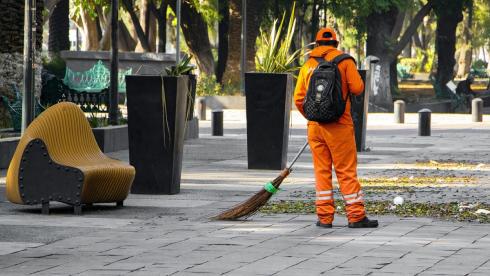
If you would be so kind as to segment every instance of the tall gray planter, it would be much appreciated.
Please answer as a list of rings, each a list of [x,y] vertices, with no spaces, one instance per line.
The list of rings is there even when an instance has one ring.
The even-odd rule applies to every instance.
[[[257,73],[246,73],[245,78],[246,107],[247,127],[247,142],[248,164],[248,169],[264,169],[279,170],[286,168],[288,145],[290,115],[293,90],[293,78],[291,74]]]
[[[153,76],[126,76],[127,90],[128,120],[129,136],[129,152],[130,162],[136,169],[136,177],[130,192],[141,194],[176,194],[180,192],[180,188],[185,121],[188,86],[188,76],[173,77],[157,75]]]

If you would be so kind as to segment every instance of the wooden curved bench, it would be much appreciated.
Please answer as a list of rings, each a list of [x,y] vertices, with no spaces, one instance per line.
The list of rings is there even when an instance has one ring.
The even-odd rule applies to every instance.
[[[50,107],[31,123],[20,140],[10,164],[7,174],[6,183],[6,193],[8,200],[14,203],[31,205],[42,204],[43,213],[49,213],[49,201],[56,201],[66,203],[74,206],[75,214],[81,214],[82,205],[86,204],[116,202],[121,207],[128,194],[135,176],[135,171],[134,167],[108,157],[103,154],[97,144],[87,120],[80,108],[73,103],[63,102]]]

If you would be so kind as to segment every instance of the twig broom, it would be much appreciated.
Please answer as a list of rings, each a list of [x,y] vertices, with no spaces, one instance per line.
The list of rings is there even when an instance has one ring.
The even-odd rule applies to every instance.
[[[292,170],[292,168],[295,163],[304,151],[308,145],[308,142],[306,142],[289,165],[287,168],[286,168],[271,182],[266,183],[264,187],[257,193],[251,197],[247,200],[227,210],[212,218],[216,220],[235,220],[241,218],[247,218],[251,216],[257,212],[260,208],[266,204],[273,194],[277,192],[279,187],[285,178],[289,175]]]

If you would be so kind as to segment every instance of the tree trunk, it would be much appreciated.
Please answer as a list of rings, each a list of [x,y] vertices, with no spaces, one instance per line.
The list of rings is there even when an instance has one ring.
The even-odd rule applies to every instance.
[[[490,41],[487,45],[487,53],[490,53]],[[488,65],[487,66],[487,72],[490,72],[490,62],[488,61],[487,60]],[[487,90],[490,90],[490,80],[488,84]]]
[[[279,8],[279,4],[278,0],[274,0],[274,18],[278,18],[280,17]]]
[[[49,19],[49,33],[48,48],[50,53],[58,53],[63,50],[70,50],[69,31],[69,0],[60,0],[53,9],[53,10]]]
[[[2,0],[0,3],[0,60],[3,60],[0,63],[0,96],[6,96],[10,99],[14,99],[15,95],[12,86],[15,85],[22,93],[23,89],[23,59],[24,37],[24,1],[18,0]],[[36,38],[32,38],[36,40],[36,60],[34,61],[37,65],[35,69],[35,95],[38,96],[40,92],[41,84],[40,56],[42,43],[44,1],[37,1],[36,10]],[[10,127],[10,118],[4,105],[0,103],[0,128]]]
[[[397,7],[393,6],[387,11],[380,13],[373,13],[368,16],[367,21],[367,26],[366,55],[373,55],[379,57],[381,66],[379,87],[377,95],[373,95],[373,103],[380,108],[392,110],[392,93],[398,91],[398,86],[396,68],[397,57],[410,41],[423,19],[430,11],[433,4],[431,0],[427,4],[423,6],[411,20],[409,25],[406,29],[402,36],[398,40],[399,31],[394,29],[397,21],[399,12]],[[375,22],[378,24],[369,24],[369,22]]]
[[[133,51],[134,51],[135,48],[137,43],[133,38],[130,33],[126,25],[123,21],[119,20],[119,39],[118,46],[120,51],[128,52]]]
[[[454,68],[456,63],[455,58],[456,32],[457,25],[463,18],[462,10],[464,0],[454,0],[449,4],[444,1],[440,0],[436,6],[437,21],[436,34],[436,47],[438,64],[437,65],[436,84],[439,89],[436,89],[439,98],[449,98],[452,92],[446,87],[446,83],[453,79],[454,75]]]
[[[222,79],[227,65],[228,47],[229,22],[230,13],[229,10],[229,0],[223,0],[218,2],[218,7],[220,19],[218,26],[218,57],[216,69],[216,78],[219,83],[222,83]]]
[[[167,12],[168,4],[167,0],[163,0],[159,9],[157,13],[158,29],[158,52],[162,53],[166,53],[167,33]]]
[[[99,18],[103,18],[103,20],[101,20],[102,26],[104,30],[102,37],[100,40],[99,45],[99,50],[105,51],[109,51],[111,48],[111,38],[112,28],[110,22],[111,24],[111,13],[110,8],[107,12],[107,16],[103,14],[103,12],[101,8],[99,13],[99,11],[98,10]]]
[[[145,52],[150,52],[151,50],[148,40],[148,39],[135,12],[133,4],[131,0],[122,0],[122,3],[128,12],[130,16],[139,41],[139,43],[141,43],[142,50]]]
[[[151,13],[148,14],[149,19],[149,23],[148,21],[149,26],[147,36],[149,41],[150,47],[150,49],[154,52],[158,51],[157,50],[157,23],[156,16],[155,16]]]
[[[229,83],[236,85],[240,82],[240,72],[241,50],[241,19],[242,21],[241,10],[242,6],[241,4],[242,0],[229,0],[230,9],[230,13],[229,36],[227,64],[225,72],[222,81],[224,84]]]
[[[422,55],[423,55],[421,63],[419,65],[419,70],[423,72],[426,72],[425,68],[427,64],[429,61],[428,48],[429,44],[432,39],[434,35],[430,27],[431,23],[435,22],[434,21],[434,17],[431,13],[427,20],[424,20],[420,27],[420,32],[414,35],[413,38],[413,45],[418,48],[422,50]]]
[[[139,13],[140,11],[139,21],[146,37],[147,38],[150,50],[152,52],[156,50],[156,30],[155,25],[156,23],[154,14],[150,12],[151,8],[152,0],[141,0],[139,7]],[[140,41],[137,46],[135,51],[139,52],[143,52],[146,50],[142,46]]]
[[[23,53],[23,38],[24,30],[23,32],[24,18],[24,2],[17,0],[7,0],[0,2],[0,53]]]
[[[466,44],[462,46],[461,47],[459,51],[459,56],[458,60],[456,77],[459,78],[464,78],[470,71],[472,59],[472,50],[471,45]]]
[[[316,35],[319,29],[318,26],[319,22],[318,17],[319,19],[319,11],[318,0],[314,0],[313,3],[312,9],[311,28],[311,39],[310,41],[314,42],[316,38]]]
[[[381,68],[379,81],[379,85],[377,91],[373,96],[372,101],[375,106],[390,110],[392,107],[392,97],[390,75],[392,59],[390,55],[389,42],[392,41],[392,32],[397,18],[398,12],[397,7],[393,7],[389,10],[382,13],[373,13],[367,17],[367,22],[377,22],[377,24],[367,24],[366,56],[373,55],[380,58],[380,64]]]
[[[40,57],[41,49],[42,51],[43,37],[43,33],[44,19],[43,15],[44,11],[44,1],[42,1],[38,0],[37,2],[36,0],[36,48],[38,52],[38,57]],[[1,0],[4,1],[6,0]]]
[[[260,26],[265,6],[265,1],[261,0],[248,0],[247,9],[247,22],[246,45],[246,67],[247,71],[255,71],[256,42],[257,38],[260,32]]]
[[[83,29],[83,48],[81,48],[85,51],[96,51],[99,47],[99,40],[98,36],[96,23],[94,19],[84,10],[80,8],[80,15],[82,23]]]
[[[0,3],[0,57],[2,61],[0,64],[0,96],[6,96],[12,100],[15,96],[11,86],[14,84],[20,87],[22,80],[23,46],[23,41],[24,9],[24,1],[14,0],[2,0]],[[0,103],[0,128],[5,128],[10,127],[10,117],[5,106]]]
[[[298,9],[297,18],[296,17],[298,26],[296,35],[297,37],[297,48],[305,46],[304,45],[304,41],[307,41],[306,45],[307,44],[312,42],[308,40],[307,29],[308,28],[304,27],[309,25],[309,23],[306,19],[306,15],[308,7],[308,3],[305,0],[302,4],[302,8]],[[297,66],[301,66],[306,60],[309,57],[305,56],[303,61],[299,59],[295,62],[297,62]]]
[[[463,32],[464,44],[460,49],[459,54],[457,74],[455,75],[459,78],[464,78],[470,71],[472,60],[472,42],[471,44],[472,36],[471,30],[472,28],[472,24],[473,10],[472,6],[470,6],[468,11],[466,15],[466,20],[464,20]],[[471,5],[471,1],[470,4]]]
[[[166,44],[167,38],[166,40],[167,32],[166,28],[167,26],[167,19],[166,17],[168,4],[167,0],[165,0],[161,2],[160,8],[157,9],[153,1],[149,1],[149,3],[148,7],[151,12],[156,19],[158,26],[158,37],[157,52],[161,53],[165,53],[166,51]]]
[[[214,65],[214,58],[212,54],[211,46],[208,33],[208,27],[202,15],[197,10],[191,0],[182,0],[181,9],[181,26],[187,46],[188,46],[191,53],[195,58],[200,71],[209,76],[214,75],[215,66]],[[170,2],[172,10],[176,11],[176,1],[174,0]]]

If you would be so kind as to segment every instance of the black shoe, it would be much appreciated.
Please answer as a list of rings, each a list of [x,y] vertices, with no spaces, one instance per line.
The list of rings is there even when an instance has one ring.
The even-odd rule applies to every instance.
[[[349,228],[377,228],[378,226],[378,221],[376,220],[371,220],[366,217],[364,217],[364,219],[358,222],[350,223],[348,225]]]
[[[326,224],[322,223],[319,221],[317,221],[316,224],[316,226],[324,228],[332,228],[332,224]]]

